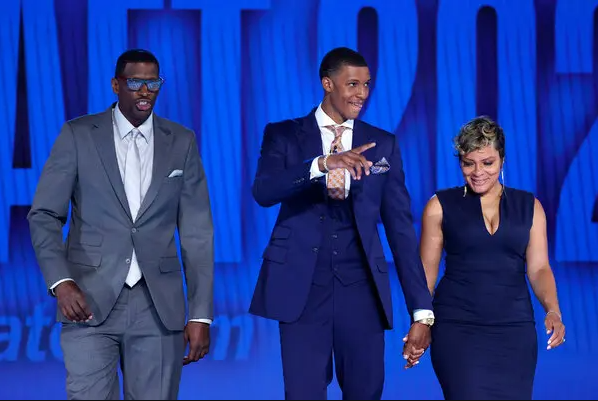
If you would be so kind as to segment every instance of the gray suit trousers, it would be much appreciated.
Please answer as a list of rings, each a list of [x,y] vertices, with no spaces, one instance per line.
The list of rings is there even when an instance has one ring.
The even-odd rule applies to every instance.
[[[183,364],[184,350],[183,331],[170,331],[165,328],[157,313],[144,280],[143,279],[131,289],[125,285],[114,307],[104,322],[96,327],[80,323],[62,323],[61,342],[67,374],[67,399],[89,400],[120,399],[121,394],[117,367],[120,365],[123,374],[124,400],[141,399],[172,400],[177,399]]]

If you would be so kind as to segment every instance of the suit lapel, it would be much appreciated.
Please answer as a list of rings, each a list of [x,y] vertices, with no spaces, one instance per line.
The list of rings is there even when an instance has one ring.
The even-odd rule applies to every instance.
[[[308,115],[300,119],[300,127],[296,132],[297,140],[300,148],[301,156],[301,160],[306,161],[310,161],[323,154],[323,149],[321,133],[315,117],[315,107]],[[312,190],[317,199],[327,199],[326,190],[325,178],[323,177],[319,179],[323,185],[314,186]]]
[[[368,135],[367,128],[360,120],[355,120],[353,130],[353,136],[352,147],[353,149],[366,144],[373,141]],[[352,180],[351,182],[350,193],[354,200],[358,199],[363,189],[363,186],[368,177],[362,174],[362,180]],[[375,148],[362,153],[369,161],[376,162],[370,159],[374,153],[373,151]]]
[[[92,128],[92,137],[94,141],[104,168],[113,189],[121,205],[129,218],[132,219],[127,200],[123,182],[121,177],[116,154],[114,138],[113,120],[112,113],[112,106],[108,110],[100,114],[97,121]]]
[[[301,148],[302,156],[302,160],[311,160],[323,154],[322,140],[320,131],[315,118],[315,108],[312,112],[302,119],[301,126],[297,133],[298,138],[298,142]]]
[[[153,202],[163,182],[167,175],[169,166],[169,158],[171,154],[171,149],[173,137],[169,129],[165,127],[160,118],[154,115],[154,155],[152,173],[152,181],[144,198],[137,216],[138,221]]]

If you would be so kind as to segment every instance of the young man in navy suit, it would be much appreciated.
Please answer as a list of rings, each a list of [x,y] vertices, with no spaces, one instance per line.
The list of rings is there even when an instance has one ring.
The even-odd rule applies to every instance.
[[[408,367],[413,366],[430,343],[430,327],[433,323],[432,304],[419,254],[410,208],[410,198],[405,185],[400,150],[395,136],[357,119],[369,94],[370,76],[366,61],[359,53],[347,48],[335,48],[321,61],[320,76],[325,95],[320,105],[305,117],[268,124],[265,129],[253,190],[254,199],[264,208],[281,204],[279,215],[263,257],[263,261],[250,309],[252,314],[279,321],[282,360],[286,399],[327,399],[327,385],[332,381],[333,356],[338,380],[344,399],[381,399],[384,382],[384,329],[392,329],[393,319],[388,269],[377,228],[379,217],[383,222],[409,312],[414,321],[405,340],[404,355]]]

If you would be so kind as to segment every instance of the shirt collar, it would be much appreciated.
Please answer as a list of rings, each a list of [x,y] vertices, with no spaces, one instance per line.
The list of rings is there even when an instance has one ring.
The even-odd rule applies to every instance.
[[[120,109],[117,102],[115,107],[114,114],[115,123],[118,129],[119,134],[121,139],[123,139],[135,128],[127,119],[123,114]],[[153,133],[153,110],[149,117],[137,128],[141,133],[143,137],[148,143]]]
[[[317,123],[320,128],[332,125],[339,125],[329,116],[323,111],[321,102],[315,112],[315,116]],[[348,128],[352,130],[354,126],[354,120],[346,120],[340,125]]]

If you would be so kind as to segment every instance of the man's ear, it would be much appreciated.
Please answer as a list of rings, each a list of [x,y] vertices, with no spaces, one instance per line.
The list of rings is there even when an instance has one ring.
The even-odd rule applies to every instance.
[[[321,83],[324,90],[327,94],[332,92],[334,88],[334,84],[330,77],[323,77]]]
[[[118,94],[119,90],[119,83],[117,79],[116,78],[112,78],[111,81],[111,86],[114,94]]]

